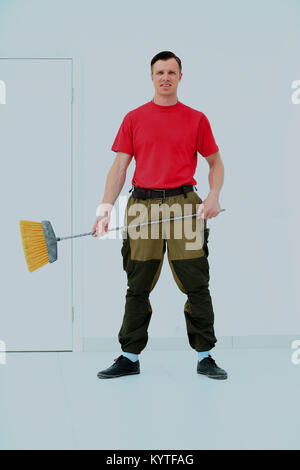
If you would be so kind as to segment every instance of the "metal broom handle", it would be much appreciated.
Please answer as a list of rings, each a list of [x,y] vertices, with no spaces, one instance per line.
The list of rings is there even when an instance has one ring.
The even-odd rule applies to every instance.
[[[196,213],[193,214],[165,219],[160,220],[156,220],[139,224],[135,224],[133,225],[116,227],[108,229],[108,231],[118,230],[121,229],[125,229],[143,226],[151,224],[165,222],[175,220],[192,217],[199,215]],[[96,231],[92,232],[90,232],[77,235],[70,236],[64,237],[60,237],[56,238],[56,241],[73,238],[84,237],[82,236],[92,235],[96,233]],[[220,212],[225,211],[225,209],[221,209]]]

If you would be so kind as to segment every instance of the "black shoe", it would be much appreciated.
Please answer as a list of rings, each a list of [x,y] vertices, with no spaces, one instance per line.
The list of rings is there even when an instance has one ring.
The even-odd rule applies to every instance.
[[[97,374],[98,378],[113,378],[122,376],[127,375],[140,374],[140,365],[138,360],[134,362],[122,355],[121,355],[116,359],[114,360],[114,364],[108,368],[102,371]]]
[[[197,373],[206,375],[210,378],[223,380],[221,379],[227,379],[227,375],[226,371],[217,366],[217,365],[213,358],[209,355],[209,356],[205,358],[200,361],[198,361],[197,368]]]

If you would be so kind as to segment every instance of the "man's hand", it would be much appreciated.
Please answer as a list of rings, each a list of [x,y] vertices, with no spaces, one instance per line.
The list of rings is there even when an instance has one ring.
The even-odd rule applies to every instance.
[[[201,218],[207,220],[207,219],[215,217],[220,213],[221,209],[218,199],[218,195],[213,193],[210,193],[206,199],[204,200],[202,204],[197,204],[197,214],[196,218],[199,219]]]
[[[97,209],[97,214],[101,214],[97,216],[96,220],[92,229],[92,232],[97,232],[91,236],[95,237],[99,237],[99,238],[106,234],[108,231],[108,227],[110,220],[111,211],[113,206],[110,204],[100,204]]]

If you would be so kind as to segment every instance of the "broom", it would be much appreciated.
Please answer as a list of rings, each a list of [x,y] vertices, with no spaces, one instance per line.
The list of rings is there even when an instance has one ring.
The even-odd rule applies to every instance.
[[[29,271],[32,272],[49,263],[54,263],[57,259],[57,242],[63,240],[96,234],[96,231],[71,236],[61,237],[56,237],[56,236],[50,221],[35,222],[35,221],[20,220],[19,222],[22,242],[26,262]],[[108,231],[137,227],[155,223],[181,219],[198,215],[199,214],[192,214],[190,215],[180,216],[168,219],[158,220],[127,226],[116,227],[108,229]],[[221,209],[221,211],[225,211],[225,209]]]

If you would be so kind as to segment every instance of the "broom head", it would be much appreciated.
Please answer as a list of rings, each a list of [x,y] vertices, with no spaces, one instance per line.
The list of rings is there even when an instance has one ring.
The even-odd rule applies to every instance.
[[[23,248],[26,262],[29,271],[32,272],[46,264],[53,262],[57,259],[57,241],[52,227],[50,221],[44,221],[40,222],[21,220],[19,223]]]

